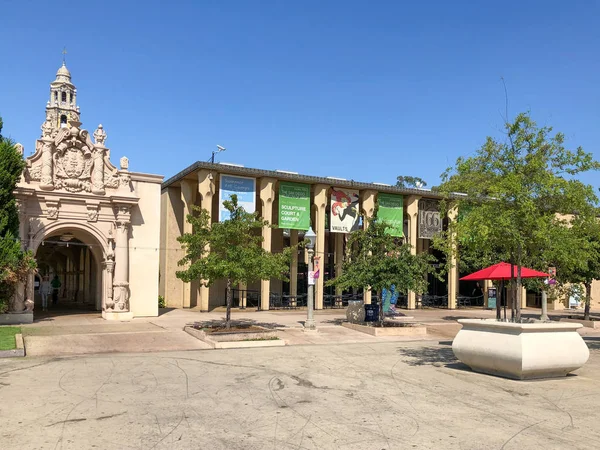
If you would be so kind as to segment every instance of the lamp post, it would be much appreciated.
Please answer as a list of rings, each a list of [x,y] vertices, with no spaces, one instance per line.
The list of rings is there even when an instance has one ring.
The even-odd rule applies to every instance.
[[[306,245],[308,253],[308,278],[307,313],[307,319],[304,326],[304,330],[316,330],[316,326],[314,318],[314,286],[315,282],[313,268],[314,247],[316,240],[316,235],[310,226],[309,229],[305,234],[305,239],[309,241]]]

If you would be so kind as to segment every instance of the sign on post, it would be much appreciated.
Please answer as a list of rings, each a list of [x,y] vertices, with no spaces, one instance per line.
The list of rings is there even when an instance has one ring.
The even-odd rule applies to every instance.
[[[488,290],[488,297],[487,308],[490,309],[494,309],[496,308],[497,300],[497,291],[496,287],[489,287]]]
[[[313,271],[309,271],[308,274],[308,285],[310,286],[315,285],[315,272]]]

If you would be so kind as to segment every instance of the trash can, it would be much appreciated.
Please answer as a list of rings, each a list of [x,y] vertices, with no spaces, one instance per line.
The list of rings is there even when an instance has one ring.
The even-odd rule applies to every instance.
[[[379,320],[379,305],[377,304],[366,304],[364,305],[365,313],[365,322],[378,322]]]

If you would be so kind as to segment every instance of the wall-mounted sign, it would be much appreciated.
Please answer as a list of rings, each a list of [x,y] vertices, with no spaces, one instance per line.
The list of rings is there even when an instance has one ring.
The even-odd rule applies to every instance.
[[[237,195],[238,202],[238,206],[244,207],[245,212],[254,213],[256,209],[256,180],[253,178],[243,177],[228,175],[221,175],[220,178],[219,205],[219,221],[229,220],[231,214],[224,208],[223,203],[226,200],[230,200],[230,196],[233,194]]]
[[[435,200],[421,199],[423,200],[419,200],[419,228],[418,237],[424,239],[432,239],[434,236],[442,231],[442,220],[440,214],[439,202]]]
[[[358,229],[360,225],[360,220],[359,194],[356,190],[337,188],[332,188],[331,194],[330,215],[330,231],[338,233],[349,233]]]
[[[310,186],[306,184],[287,182],[282,181],[279,185],[279,220],[278,224],[279,228],[286,229],[308,230],[310,226]]]
[[[384,222],[390,227],[386,229],[386,233],[396,237],[403,237],[403,196],[399,195],[383,193],[379,193],[377,197],[378,206],[377,219]]]

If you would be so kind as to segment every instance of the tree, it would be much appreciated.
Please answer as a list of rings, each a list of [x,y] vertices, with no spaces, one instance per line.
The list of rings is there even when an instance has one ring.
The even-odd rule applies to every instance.
[[[568,229],[569,236],[569,252],[570,258],[565,260],[565,264],[557,265],[557,280],[561,285],[566,287],[566,291],[569,295],[575,293],[577,286],[581,284],[585,287],[584,314],[584,320],[589,320],[590,314],[592,281],[600,279],[600,223],[595,217],[589,218],[576,216],[570,221]]]
[[[450,224],[449,232],[458,235],[459,253],[466,259],[484,249],[485,257],[495,259],[507,259],[517,266],[517,286],[521,287],[521,267],[528,265],[544,270],[548,267],[539,267],[550,260],[548,255],[556,250],[549,237],[561,231],[556,227],[565,227],[560,214],[576,212],[585,217],[592,215],[598,200],[592,186],[583,183],[574,177],[579,173],[600,169],[600,164],[581,148],[571,151],[564,148],[564,136],[560,133],[552,135],[552,127],[538,127],[528,114],[519,114],[513,123],[506,123],[507,140],[502,143],[488,137],[484,145],[471,157],[461,157],[442,176],[442,184],[438,190],[446,196],[446,207],[453,206],[463,210],[463,219]],[[521,289],[517,288],[516,320],[520,321]],[[500,251],[496,255],[489,250]],[[466,194],[456,196],[456,192]]]
[[[403,244],[401,240],[390,235],[385,232],[389,226],[384,222],[378,221],[375,214],[374,219],[369,220],[368,226],[361,230],[353,231],[348,240],[347,250],[342,265],[342,271],[341,275],[327,282],[326,286],[334,286],[341,289],[360,288],[367,286],[380,293],[395,284],[397,292],[406,294],[410,291],[421,293],[425,292],[428,286],[427,275],[434,272],[433,264],[436,260],[433,256],[425,253],[415,255],[411,254],[410,244]]]
[[[17,150],[13,141],[1,135],[3,123],[0,117],[0,313],[5,311],[14,295],[19,282],[24,282],[29,271],[35,267],[35,263],[33,257],[30,253],[22,251],[19,234],[19,218],[14,191],[25,166],[25,162]]]
[[[286,248],[282,253],[274,254],[262,248],[263,239],[261,233],[262,227],[272,226],[256,214],[246,212],[238,203],[237,196],[232,194],[231,199],[222,203],[230,214],[230,218],[226,221],[211,224],[208,211],[194,207],[194,214],[187,215],[187,220],[192,226],[193,231],[182,235],[178,239],[186,253],[179,263],[180,266],[188,266],[185,270],[177,271],[176,276],[186,282],[198,280],[208,287],[217,280],[225,279],[227,283],[226,314],[226,329],[231,327],[232,286],[241,283],[247,284],[260,280],[275,278],[286,279],[286,274],[289,270],[293,248]]]
[[[398,176],[396,184],[397,187],[406,188],[421,188],[427,186],[427,183],[423,179],[419,177],[407,176]]]

